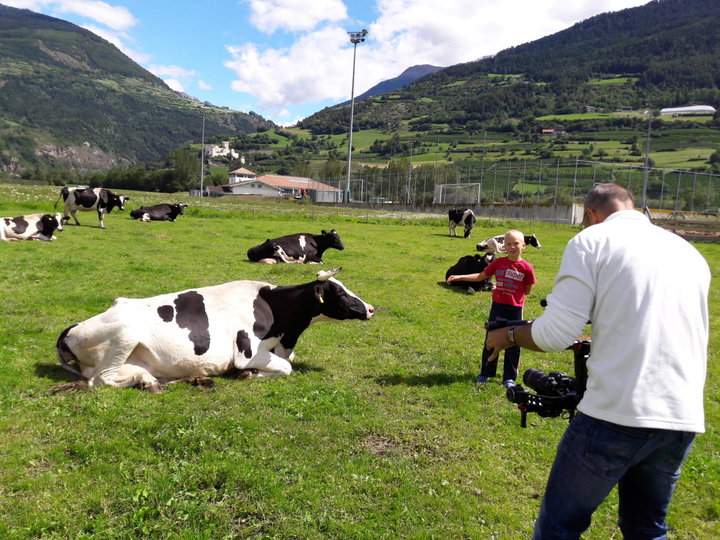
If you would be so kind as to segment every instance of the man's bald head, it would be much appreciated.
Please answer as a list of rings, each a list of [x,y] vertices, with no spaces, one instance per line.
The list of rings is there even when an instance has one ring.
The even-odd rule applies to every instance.
[[[632,193],[624,187],[613,183],[596,184],[585,196],[584,205],[585,209],[584,224],[586,227],[603,221],[610,215],[615,212],[634,208],[634,199]]]

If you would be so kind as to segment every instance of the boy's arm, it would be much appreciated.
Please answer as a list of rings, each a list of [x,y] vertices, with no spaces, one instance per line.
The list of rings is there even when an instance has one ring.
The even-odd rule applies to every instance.
[[[483,281],[491,277],[482,272],[470,274],[460,275],[449,275],[445,283],[450,284],[454,281]]]
[[[526,284],[525,289],[525,294],[526,296],[530,294],[531,290],[532,290],[533,284]]]

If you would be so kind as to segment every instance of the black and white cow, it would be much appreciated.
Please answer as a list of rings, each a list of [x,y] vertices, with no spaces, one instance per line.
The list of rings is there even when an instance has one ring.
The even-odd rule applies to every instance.
[[[93,386],[138,387],[157,393],[161,391],[161,383],[209,377],[244,370],[245,378],[288,375],[292,372],[293,350],[301,334],[311,323],[324,320],[368,320],[374,315],[375,309],[355,295],[334,277],[341,269],[318,272],[316,281],[293,286],[280,286],[254,281],[237,281],[141,299],[118,298],[107,311],[66,329],[58,338],[56,349],[61,366],[88,381],[72,383]]]
[[[62,223],[62,216],[60,213],[50,214],[38,214],[40,213],[14,217],[8,217],[0,218],[0,240],[10,241],[33,240],[50,241],[56,239],[54,232],[63,230]]]
[[[464,256],[459,259],[456,264],[450,267],[447,271],[445,277],[445,281],[451,275],[464,275],[482,272],[496,257],[491,253],[487,253],[483,255],[477,254]],[[480,282],[460,281],[453,281],[450,286],[456,286],[472,292],[479,291],[490,291],[494,288],[491,278]]]
[[[456,231],[457,226],[462,224],[464,227],[464,238],[467,238],[473,228],[476,221],[476,217],[474,213],[471,209],[463,208],[456,208],[454,209],[450,209],[448,213],[449,219],[449,231],[450,236],[457,236]]]
[[[62,197],[64,201],[63,219],[67,223],[71,214],[76,225],[80,225],[76,215],[77,210],[87,211],[92,210],[97,210],[99,221],[99,228],[104,228],[104,215],[111,212],[114,207],[124,211],[124,204],[129,198],[122,195],[116,194],[105,188],[82,188],[78,187],[74,188],[63,187],[59,198]]]
[[[476,250],[483,252],[492,253],[505,252],[504,239],[504,235],[497,236],[488,238],[482,242],[476,244]],[[524,236],[524,242],[527,246],[531,246],[540,249],[542,246],[537,238],[534,234],[529,236],[527,235]]]
[[[178,215],[184,215],[184,209],[189,205],[177,203],[178,204],[160,204],[149,206],[141,206],[140,208],[132,210],[130,213],[131,218],[142,221],[175,221]]]
[[[268,239],[263,243],[248,249],[247,256],[250,261],[271,264],[282,262],[289,263],[322,264],[323,253],[329,248],[344,250],[344,245],[334,228],[330,231],[322,230],[320,235],[314,235],[306,233],[291,234],[273,239]]]

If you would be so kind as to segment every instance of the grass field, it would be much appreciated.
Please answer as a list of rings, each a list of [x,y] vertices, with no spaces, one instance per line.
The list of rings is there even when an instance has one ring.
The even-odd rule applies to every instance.
[[[55,242],[1,243],[0,252],[5,272],[0,294],[3,309],[0,342],[0,538],[175,539],[276,538],[428,539],[433,538],[512,539],[529,538],[556,445],[568,421],[530,416],[527,429],[519,428],[519,414],[499,384],[475,385],[490,295],[459,292],[442,284],[446,269],[484,238],[514,227],[539,236],[544,248],[525,253],[540,278],[527,302],[526,317],[540,315],[539,301],[550,291],[565,243],[578,229],[545,223],[479,221],[469,239],[449,238],[444,218],[383,217],[380,213],[297,204],[293,201],[202,200],[148,193],[131,193],[127,211],[106,216],[106,230],[99,230],[95,213],[80,213],[81,227],[68,225]],[[324,268],[343,266],[339,279],[364,300],[382,308],[370,322],[323,322],[310,327],[299,340],[294,374],[286,378],[246,381],[218,377],[213,389],[171,384],[162,395],[104,387],[85,392],[50,394],[50,388],[74,379],[57,365],[54,347],[61,330],[107,309],[116,296],[142,297],[239,279],[253,279],[286,285],[313,281],[318,265],[258,265],[247,262],[245,251],[269,237],[336,228],[347,249],[326,251]],[[720,287],[713,282],[709,371],[706,389],[707,433],[699,437],[687,462],[669,515],[672,539],[720,538],[720,407],[718,313]],[[0,216],[50,211],[60,188],[0,185]],[[174,223],[130,221],[128,209],[155,202],[190,202],[190,209]],[[619,538],[616,524],[617,498],[614,492],[596,513],[587,539]],[[568,353],[543,354],[524,351],[520,368],[572,371],[572,358]],[[720,246],[698,243],[715,276],[720,269]]]

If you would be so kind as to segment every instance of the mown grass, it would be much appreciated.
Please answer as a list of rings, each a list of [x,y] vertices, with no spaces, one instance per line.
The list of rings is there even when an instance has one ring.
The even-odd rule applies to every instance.
[[[93,213],[80,214],[83,227],[67,226],[55,243],[25,242],[0,245],[5,274],[0,294],[3,309],[0,348],[0,538],[375,538],[528,538],[556,447],[567,421],[532,417],[526,430],[519,429],[519,415],[498,384],[475,386],[489,294],[468,295],[443,286],[444,271],[483,238],[513,227],[540,236],[544,249],[526,252],[540,279],[529,299],[526,317],[540,314],[539,300],[549,292],[565,244],[577,229],[541,223],[479,222],[469,239],[449,238],[444,218],[411,219],[340,209],[322,209],[290,202],[190,199],[189,212],[175,223],[142,223],[129,220],[128,212],[108,215],[101,231]],[[106,309],[117,296],[140,297],[239,279],[257,279],[282,285],[311,281],[319,267],[292,265],[261,266],[247,262],[244,251],[267,237],[296,232],[337,228],[347,249],[327,251],[325,267],[342,266],[341,280],[362,298],[384,309],[368,322],[320,323],[307,330],[298,343],[296,373],[286,378],[249,381],[218,378],[213,389],[171,384],[163,395],[102,387],[89,392],[49,394],[51,387],[73,379],[56,364],[54,344],[62,329]],[[713,282],[709,373],[706,394],[708,433],[699,437],[686,465],[669,518],[673,539],[720,537],[718,342],[718,286]],[[0,216],[51,210],[58,188],[0,185]],[[615,494],[599,508],[587,539],[617,538]],[[572,370],[568,353],[545,355],[524,351],[521,368]],[[152,202],[186,200],[185,196],[133,193],[129,208]],[[715,274],[719,271],[720,247],[700,244]]]

